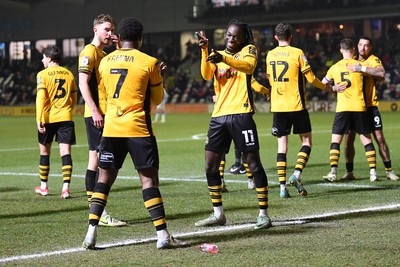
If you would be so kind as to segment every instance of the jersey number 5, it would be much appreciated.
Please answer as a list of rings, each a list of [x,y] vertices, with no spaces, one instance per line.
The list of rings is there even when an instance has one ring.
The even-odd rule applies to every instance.
[[[347,84],[346,88],[349,88],[351,86],[351,82],[350,80],[345,78],[345,75],[349,75],[349,72],[341,72],[341,82],[346,82]]]

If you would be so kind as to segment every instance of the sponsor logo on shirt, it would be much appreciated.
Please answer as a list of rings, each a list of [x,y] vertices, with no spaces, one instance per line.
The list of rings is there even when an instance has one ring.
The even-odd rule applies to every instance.
[[[87,56],[83,56],[82,59],[81,64],[84,65],[88,65],[89,61],[89,57]]]
[[[112,153],[108,152],[104,152],[100,154],[99,161],[104,162],[113,162],[114,156]]]

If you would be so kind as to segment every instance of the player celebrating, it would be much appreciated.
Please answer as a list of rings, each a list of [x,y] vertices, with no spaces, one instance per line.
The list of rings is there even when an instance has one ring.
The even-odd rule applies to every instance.
[[[331,85],[324,85],[314,74],[302,50],[291,46],[292,34],[292,29],[291,25],[284,23],[279,23],[275,28],[275,38],[278,42],[278,46],[268,53],[266,59],[266,69],[269,82],[271,86],[271,112],[273,112],[273,118],[272,135],[277,137],[278,143],[277,164],[276,162],[278,176],[280,185],[280,198],[290,198],[286,185],[287,156],[289,135],[293,126],[293,134],[299,134],[302,144],[301,148],[297,154],[297,159],[295,169],[289,180],[290,184],[296,187],[299,195],[303,196],[307,196],[307,192],[300,181],[302,172],[306,165],[310,156],[312,144],[312,129],[308,111],[305,104],[305,78],[314,86],[322,90],[331,89]]]
[[[219,171],[219,165],[224,155],[229,148],[233,139],[236,147],[243,155],[253,174],[258,198],[259,212],[255,229],[267,228],[271,227],[271,221],[267,213],[268,203],[268,183],[267,176],[260,159],[257,128],[253,118],[254,111],[251,84],[252,75],[257,64],[257,50],[253,43],[253,38],[251,30],[247,24],[233,19],[228,25],[225,34],[225,50],[221,51],[212,50],[210,55],[208,49],[208,40],[203,32],[196,32],[201,50],[202,55],[201,64],[201,76],[206,80],[214,79],[214,87],[216,100],[210,122],[205,147],[205,170],[209,192],[213,208],[213,214],[207,218],[196,222],[194,226],[204,226],[223,225],[227,222],[222,205],[222,183]]]
[[[375,140],[378,143],[379,153],[385,167],[386,175],[387,179],[396,181],[400,179],[393,171],[391,162],[390,151],[385,139],[383,131],[382,118],[378,108],[379,104],[376,92],[376,79],[383,79],[385,75],[385,70],[379,58],[372,54],[371,53],[373,47],[372,44],[372,40],[368,37],[364,36],[359,39],[358,46],[358,59],[360,63],[355,65],[351,63],[348,67],[350,71],[355,71],[367,74],[364,81],[364,86],[366,91],[367,111],[369,120],[373,129],[372,133]],[[345,147],[346,168],[347,173],[341,178],[345,180],[354,180],[355,178],[353,171],[354,165],[355,147],[354,149],[355,131],[351,129],[346,136]],[[373,178],[379,178],[376,176],[370,176]]]
[[[343,56],[343,59],[331,66],[323,80],[323,83],[341,82],[347,86],[345,91],[337,94],[336,112],[333,124],[330,151],[330,164],[331,170],[329,174],[322,177],[327,181],[332,182],[336,181],[338,164],[340,155],[340,145],[344,136],[350,129],[354,129],[359,135],[362,143],[365,149],[365,153],[370,169],[370,177],[371,181],[376,180],[376,154],[374,146],[371,139],[371,130],[366,111],[366,102],[364,97],[363,82],[363,74],[359,72],[350,72],[347,65],[354,64],[358,64],[357,60],[353,58],[355,53],[354,42],[350,39],[346,38],[340,41],[340,51]]]

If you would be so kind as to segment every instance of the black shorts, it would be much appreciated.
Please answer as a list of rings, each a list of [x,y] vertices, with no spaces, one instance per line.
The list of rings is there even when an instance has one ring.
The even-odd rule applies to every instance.
[[[249,113],[243,114],[235,114],[211,118],[205,146],[205,150],[214,152],[224,154],[229,150],[232,140],[233,140],[236,147],[240,152],[245,152],[259,150],[259,146],[258,135],[256,125],[253,119],[253,114]]]
[[[72,121],[65,121],[63,122],[51,123],[45,124],[45,126],[46,132],[43,134],[39,132],[38,133],[38,140],[40,144],[44,145],[53,142],[55,135],[55,141],[59,143],[71,144],[72,145],[76,144],[76,139],[74,122]]]
[[[368,120],[370,124],[371,130],[383,130],[383,124],[380,112],[377,106],[373,106],[375,107],[369,107],[367,110],[367,112]]]
[[[128,152],[130,154],[135,167],[138,170],[152,167],[159,168],[159,158],[157,142],[155,136],[151,137],[124,138],[102,137],[100,145],[99,167],[103,169],[120,169],[122,166]]]
[[[337,112],[335,115],[332,130],[332,134],[336,134],[343,135],[347,133],[349,129],[355,130],[359,134],[371,134],[371,129],[370,124],[368,120],[368,116],[367,112]]]
[[[273,113],[273,123],[271,133],[272,131],[272,135],[278,137],[290,135],[291,130],[293,126],[293,134],[302,134],[307,133],[312,131],[310,118],[309,115],[308,110],[301,110],[303,111],[287,112],[277,112]]]
[[[103,131],[103,128],[98,128],[94,125],[92,117],[85,117],[84,120],[85,120],[86,130],[89,148],[89,150],[92,150],[99,151],[99,148]],[[103,118],[104,120],[104,116],[103,114]]]

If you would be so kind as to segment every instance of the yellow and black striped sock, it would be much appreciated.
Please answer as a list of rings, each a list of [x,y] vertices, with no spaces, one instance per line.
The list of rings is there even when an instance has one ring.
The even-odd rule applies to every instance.
[[[110,190],[110,186],[104,183],[97,183],[91,198],[90,205],[89,224],[94,225],[98,225],[101,216],[106,205],[107,205],[108,197]]]
[[[278,153],[277,156],[277,171],[279,183],[282,185],[285,185],[286,183],[286,179],[287,161],[286,154],[282,153]]]
[[[302,146],[300,150],[297,155],[297,159],[295,167],[295,170],[302,172],[306,165],[309,159],[311,151],[311,147],[307,146]]]
[[[206,174],[209,193],[213,207],[223,206],[222,205],[222,182],[218,172],[214,174]]]
[[[364,146],[365,150],[365,154],[369,165],[370,169],[372,169],[376,168],[376,152],[373,143],[370,143]]]
[[[48,182],[48,178],[50,170],[50,156],[46,155],[40,155],[39,172],[41,182],[47,183]]]
[[[330,164],[331,168],[334,167],[338,168],[338,164],[340,156],[340,144],[338,143],[331,143],[330,152]]]
[[[156,230],[157,231],[162,230],[167,228],[164,208],[163,201],[161,194],[158,188],[147,188],[142,191],[143,198],[145,206],[149,212],[154,226],[155,226]]]
[[[265,210],[267,209],[269,204],[268,195],[268,181],[267,176],[264,170],[262,170],[255,173],[253,173],[254,177],[254,179],[257,195],[259,206],[259,208]]]
[[[387,160],[389,161],[383,161],[384,167],[385,165],[385,170],[386,172],[390,172],[392,171],[392,167],[391,160]]]
[[[62,156],[62,167],[63,183],[70,183],[72,174],[73,167],[72,158],[70,154]]]
[[[219,167],[219,173],[222,180],[224,178],[225,164],[226,163],[224,159],[222,160],[221,161]]]
[[[246,171],[247,178],[249,179],[253,179],[253,175],[248,164],[247,163],[243,163],[243,165]]]

